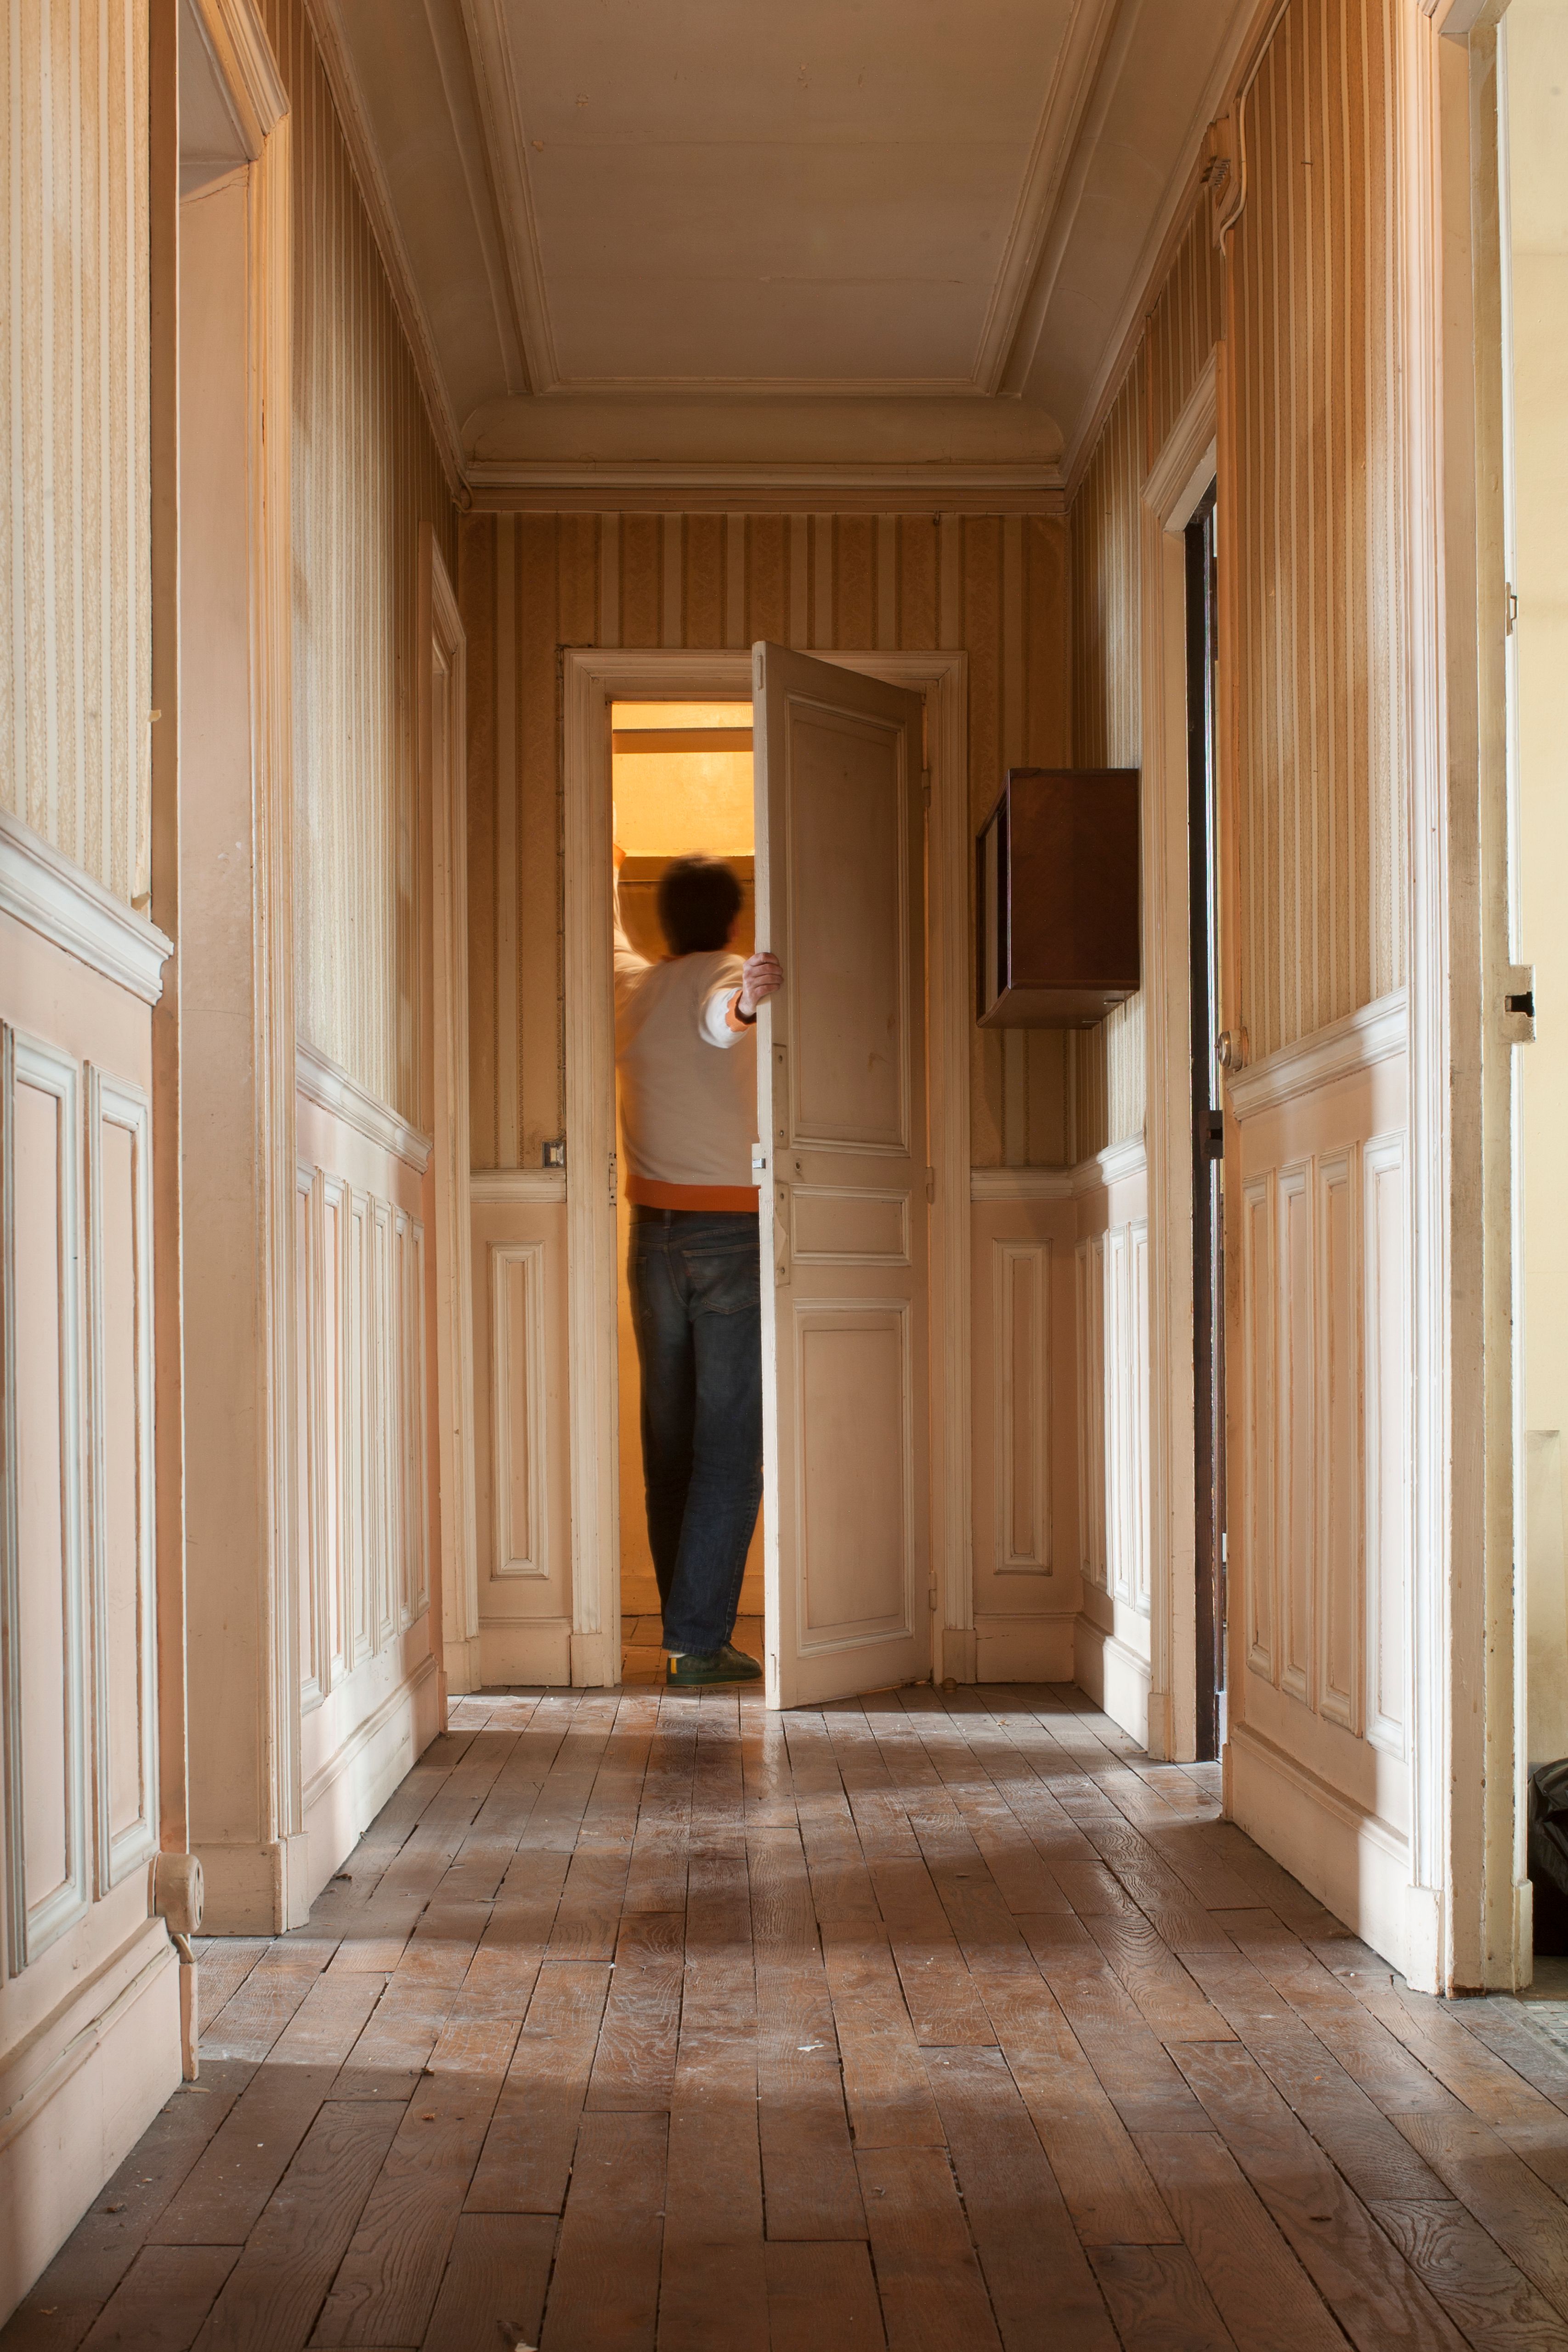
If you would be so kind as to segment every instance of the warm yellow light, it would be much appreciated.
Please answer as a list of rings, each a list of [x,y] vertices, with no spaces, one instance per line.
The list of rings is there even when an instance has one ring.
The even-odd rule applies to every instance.
[[[744,751],[653,752],[616,752],[612,774],[617,841],[628,856],[668,857],[699,851],[720,856],[750,856],[754,849],[752,754]],[[751,704],[616,703],[612,722],[615,730],[750,728]]]

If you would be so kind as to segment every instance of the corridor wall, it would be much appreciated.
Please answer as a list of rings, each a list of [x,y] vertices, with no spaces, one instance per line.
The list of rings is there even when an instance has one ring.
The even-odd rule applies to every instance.
[[[0,1639],[5,1756],[0,1825],[0,2148],[8,2191],[0,2244],[0,2312],[8,2310],[180,2078],[178,1966],[163,1920],[150,1916],[149,1864],[161,1839],[153,1384],[152,1024],[169,943],[148,921],[151,597],[148,331],[147,11],[142,0],[80,0],[80,5],[11,8],[0,31],[13,156],[0,184]]]
[[[1060,515],[610,512],[470,514],[461,524],[460,596],[470,650],[468,858],[480,1612],[487,1675],[567,1676],[571,1613],[565,1412],[565,1179],[542,1166],[543,1145],[564,1128],[559,649],[563,645],[734,648],[766,636],[810,649],[964,649],[968,657],[969,805],[977,827],[1008,764],[1061,764],[1068,757],[1066,520]],[[1074,1396],[1067,1368],[1073,1276],[1069,1168],[1075,1154],[1062,1033],[972,1033],[971,1127],[977,1197],[973,1360],[975,1639],[994,1671],[1069,1673],[1077,1607]],[[999,1359],[993,1246],[1033,1254],[1006,1295],[1024,1322]],[[1010,1545],[998,1480],[1032,1531],[1022,1550]],[[1052,1333],[1058,1374],[1045,1385]]]

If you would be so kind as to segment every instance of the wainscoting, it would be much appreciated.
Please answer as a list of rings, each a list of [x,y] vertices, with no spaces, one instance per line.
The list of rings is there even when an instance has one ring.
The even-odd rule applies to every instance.
[[[1073,1292],[1078,1426],[1079,1559],[1083,1589],[1074,1639],[1073,1677],[1115,1721],[1141,1741],[1147,1740],[1151,1685],[1151,1497],[1149,1433],[1150,1261],[1145,1150],[1141,1139],[1110,1148],[1074,1171],[1075,1223]]]
[[[569,1685],[573,1678],[573,1614],[567,1383],[566,1259],[567,1235],[565,1176],[558,1171],[475,1171],[471,1178],[476,1482],[481,1675],[483,1684]]]
[[[1402,992],[1271,1056],[1231,1084],[1237,1142],[1226,1176],[1241,1187],[1228,1229],[1238,1255],[1239,1326],[1229,1365],[1231,1485],[1229,1730],[1226,1810],[1395,1966],[1405,1965],[1409,1864],[1409,1349],[1405,1012]]]
[[[429,1267],[426,1240],[428,1143],[322,1056],[301,1047],[299,1056],[295,1242],[299,1528],[296,1547],[303,1811],[310,1896],[314,1897],[438,1729],[439,1685],[431,1616],[433,1541]]]
[[[181,2077],[178,1969],[164,1924],[150,1916],[150,1864],[159,1844],[150,1022],[168,942],[16,820],[0,813],[0,1615],[4,1636],[4,1940],[0,1957],[0,2153],[10,2191],[0,2250],[0,2310],[10,2307]]]

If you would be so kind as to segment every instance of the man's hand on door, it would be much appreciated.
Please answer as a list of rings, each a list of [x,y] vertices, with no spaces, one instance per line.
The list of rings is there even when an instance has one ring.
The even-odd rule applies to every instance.
[[[760,1006],[778,992],[784,984],[784,972],[779,960],[770,952],[755,953],[745,959],[742,969],[742,983],[737,1001],[739,1012],[743,1018],[753,1018]]]

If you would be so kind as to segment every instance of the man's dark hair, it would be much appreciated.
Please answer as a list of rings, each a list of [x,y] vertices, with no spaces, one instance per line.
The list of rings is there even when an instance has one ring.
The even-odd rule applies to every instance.
[[[687,855],[672,860],[658,881],[657,902],[660,927],[674,956],[722,950],[728,943],[731,930],[742,904],[742,891],[735,874],[724,861],[701,855]]]

